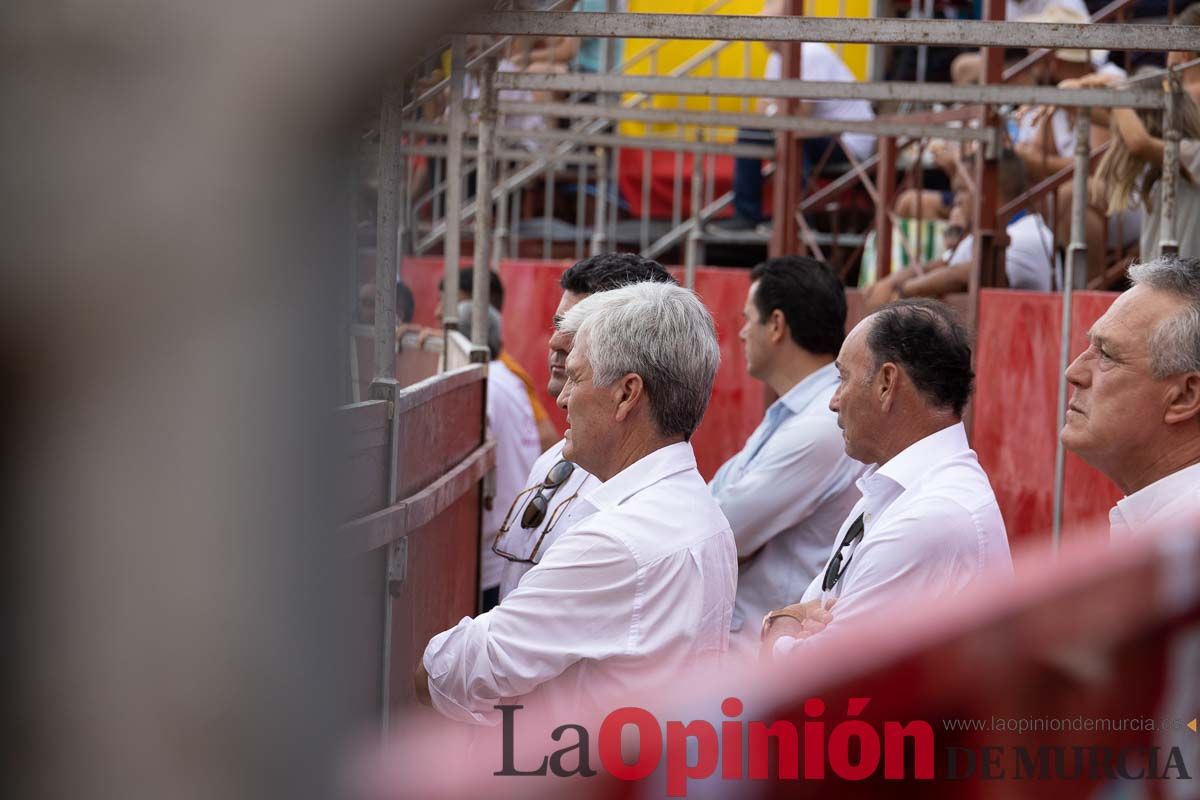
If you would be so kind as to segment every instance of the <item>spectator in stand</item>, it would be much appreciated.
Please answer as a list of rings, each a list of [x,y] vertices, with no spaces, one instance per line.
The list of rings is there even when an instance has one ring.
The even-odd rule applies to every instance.
[[[1084,22],[1090,21],[1090,13],[1083,0],[1007,0],[1005,21],[1038,22],[1054,21],[1038,18],[1055,8],[1066,9],[1074,18]],[[982,82],[983,72],[983,63],[980,51],[970,51],[962,54],[955,58],[951,66],[952,82],[959,85],[977,84]],[[1107,58],[1107,54],[1096,50],[1097,65],[1102,64]]]
[[[1045,291],[1050,291],[1054,281],[1055,252],[1052,234],[1038,213],[1020,210],[1008,222],[1005,230],[1009,241],[1005,250],[1005,264],[1009,288]],[[867,294],[875,304],[905,297],[941,297],[949,293],[966,291],[969,283],[974,251],[974,236],[969,235],[962,239],[946,261],[946,265],[927,270],[910,269],[900,270],[866,289]],[[1014,153],[1006,150],[997,164],[997,200],[1000,207],[1026,192],[1028,186],[1024,165]]]
[[[1150,261],[1160,255],[1161,195],[1161,178],[1163,158],[1163,112],[1158,110],[1138,110],[1119,108],[1111,111],[1113,139],[1111,147],[1099,164],[1093,198],[1105,203],[1110,215],[1140,206],[1143,211],[1140,242],[1141,259]],[[1200,111],[1200,66],[1193,66],[1183,71],[1181,78],[1184,91],[1177,111],[1181,136],[1179,148],[1179,178],[1176,184],[1175,233],[1179,246],[1178,254],[1183,257],[1200,257],[1200,225],[1193,224],[1200,218]],[[1200,25],[1200,4],[1192,4],[1175,19],[1177,24]],[[1110,85],[1116,82],[1112,75],[1094,74],[1079,80],[1080,87]],[[1200,57],[1200,52],[1171,52],[1168,57],[1168,65],[1178,66]]]
[[[495,498],[513,496],[519,491],[521,482],[538,456],[539,443],[537,430],[522,381],[499,358],[502,348],[502,334],[500,314],[495,308],[488,307],[488,342],[489,356],[486,412],[490,436],[495,442]],[[499,603],[499,587],[504,560],[493,553],[490,546],[494,533],[501,525],[506,506],[494,499],[484,508],[480,553],[480,576],[481,610],[486,611]],[[459,318],[470,318],[471,302],[465,301],[458,304]]]
[[[892,304],[865,318],[847,335],[835,363],[841,381],[829,404],[843,430],[846,454],[870,466],[856,484],[863,495],[841,525],[823,570],[810,583],[799,602],[772,612],[763,621],[764,653],[782,656],[828,628],[842,630],[855,619],[867,619],[923,591],[950,599],[987,573],[1011,573],[1011,561],[1004,523],[991,486],[967,440],[962,414],[974,386],[969,335],[950,308],[928,300],[910,300]]]
[[[1073,389],[1061,435],[1064,445],[1111,479],[1126,496],[1109,512],[1113,538],[1160,530],[1157,526],[1181,521],[1189,511],[1200,511],[1200,258],[1162,258],[1130,268],[1129,277],[1134,287],[1119,296],[1088,333],[1090,345],[1070,366],[1065,374]]]
[[[557,541],[498,607],[432,637],[414,677],[417,696],[451,719],[495,726],[501,714],[495,708],[507,700],[543,711],[546,719],[588,721],[628,703],[632,692],[660,690],[678,680],[683,669],[717,662],[727,648],[737,569],[735,545],[729,525],[698,472],[690,439],[707,406],[720,357],[713,319],[693,292],[667,283],[644,282],[587,297],[565,313],[560,328],[573,342],[565,367],[567,379],[558,401],[571,422],[562,456],[591,473],[599,482],[577,500],[590,511]]]
[[[498,359],[523,383],[536,424],[543,448],[548,447],[560,438],[545,406],[540,399],[539,393],[529,374],[509,352],[501,351]],[[498,312],[502,312],[504,301],[504,288],[498,273],[489,270],[489,305]],[[470,301],[473,283],[473,269],[462,269],[459,274],[459,288],[457,301]],[[443,303],[442,299],[443,285],[439,282],[439,300],[435,313],[437,320],[441,323]],[[468,329],[470,317],[469,312],[465,317],[460,315],[460,324],[464,326],[464,330]]]
[[[863,291],[864,311],[871,312],[898,298],[898,287],[913,278],[939,270],[950,264],[961,247],[965,245],[964,254],[969,256],[974,240],[968,233],[970,225],[967,196],[961,194],[957,196],[943,232],[944,251],[939,259],[921,264],[919,268],[910,267],[894,270],[883,278],[866,287]]]
[[[758,652],[762,616],[796,599],[826,562],[836,529],[859,498],[855,482],[865,468],[846,454],[836,417],[827,407],[839,380],[833,362],[845,336],[846,303],[843,283],[828,265],[810,258],[789,256],[771,259],[753,268],[740,337],[745,346],[748,372],[778,395],[743,448],[720,468],[709,485],[733,531],[739,556],[738,584],[731,630],[731,648],[753,657]]]
[[[603,57],[603,49],[609,40],[597,38],[555,37],[537,41],[530,50],[518,46],[509,58],[517,69],[532,69],[540,63],[542,71],[562,72],[567,71],[590,74],[600,73]],[[580,0],[570,9],[575,12],[608,12],[608,0]],[[613,71],[621,63],[623,56],[623,39],[616,39],[614,43],[614,62],[608,65],[609,71]],[[626,0],[616,0],[613,10],[617,12],[626,11]],[[521,44],[528,43],[526,38]]]
[[[733,217],[711,223],[708,227],[710,232],[718,234],[751,231],[766,222],[762,204],[764,183],[761,160],[740,158],[735,161]],[[831,148],[827,164],[846,164],[849,160],[843,146],[858,160],[869,158],[874,151],[875,140],[872,135],[860,133],[846,133],[839,137],[806,138],[803,143],[803,159],[806,172],[816,166],[827,150]],[[834,82],[854,82],[855,76],[828,44],[804,41],[801,45],[801,78],[805,80]],[[874,120],[874,113],[869,102],[864,100],[820,100],[801,102],[799,114],[817,119],[853,121]],[[781,43],[771,41],[764,77],[768,80],[780,80],[783,74]],[[738,134],[738,143],[774,145],[774,137],[772,131],[760,129],[741,129]],[[783,14],[782,0],[767,0],[762,16],[777,16]],[[759,100],[759,111],[771,117],[779,111],[776,101]]]
[[[588,512],[584,504],[576,502],[580,495],[595,487],[599,481],[583,468],[562,457],[567,442],[564,438],[547,448],[534,464],[524,485],[528,487],[513,497],[509,513],[494,538],[492,550],[506,560],[500,587],[500,602],[516,588],[524,575],[538,563],[560,535]],[[560,330],[562,319],[577,304],[591,295],[642,282],[677,283],[659,262],[631,253],[601,253],[578,262],[565,271],[560,280],[562,295],[553,319],[554,328],[548,342],[549,379],[546,392],[554,398],[560,395],[566,382],[565,364],[572,345],[571,336]],[[499,497],[497,502],[507,502],[507,498]]]

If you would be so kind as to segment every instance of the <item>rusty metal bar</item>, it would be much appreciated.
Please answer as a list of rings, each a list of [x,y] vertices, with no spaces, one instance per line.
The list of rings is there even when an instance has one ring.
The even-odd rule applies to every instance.
[[[893,201],[896,169],[897,141],[891,137],[883,137],[878,140],[878,163],[876,184],[880,195],[880,201],[876,207],[875,229],[876,233],[876,270],[875,279],[880,280],[891,273],[891,248],[892,228],[888,205]]]
[[[991,141],[991,133],[973,128],[950,128],[942,124],[905,122],[898,120],[885,122],[817,119],[808,117],[772,116],[750,113],[641,108],[608,108],[586,105],[558,103],[529,103],[501,101],[500,112],[507,114],[534,114],[565,118],[585,118],[715,127],[737,127],[792,131],[801,137],[831,136],[851,132],[884,135],[940,138],[949,141]],[[564,141],[577,141],[595,144],[610,144],[617,140],[642,141],[642,137],[632,137],[619,134],[596,134],[576,136],[567,131],[523,132],[501,132],[505,138],[528,138]],[[732,153],[736,150],[756,154],[768,147],[731,143],[717,146],[666,138],[652,138],[645,141],[663,144],[663,149],[683,149]],[[445,129],[435,125],[421,124],[417,130],[438,131]]]
[[[1161,185],[1161,204],[1160,239],[1159,244],[1160,256],[1176,256],[1178,252],[1178,240],[1176,234],[1176,191],[1179,173],[1179,152],[1181,136],[1179,126],[1180,83],[1176,76],[1172,75],[1165,93],[1166,101],[1163,124],[1164,146]]]
[[[400,171],[402,167],[402,157],[399,151],[402,137],[400,105],[403,97],[401,85],[394,85],[385,92],[382,102],[376,245],[374,347],[375,379],[395,379],[395,331],[396,323],[395,298],[398,273],[397,235],[398,231]]]
[[[1065,108],[1118,107],[1156,109],[1164,106],[1163,93],[1150,89],[1109,87],[1069,89],[1047,86],[1009,86],[998,84],[976,86],[907,82],[854,82],[787,79],[731,78],[663,76],[613,76],[578,73],[521,73],[505,72],[496,76],[497,87],[504,90],[613,93],[632,92],[711,96],[752,96],[812,100],[858,99],[874,101],[903,101],[1003,105],[1054,105]]]
[[[448,143],[446,201],[446,236],[444,244],[443,305],[443,324],[445,328],[458,329],[457,306],[457,289],[459,281],[461,246],[461,224],[463,144],[463,135],[466,125],[465,109],[463,101],[466,73],[465,68],[465,42],[463,36],[455,36],[452,41],[449,134]]]
[[[794,16],[776,17],[684,14],[532,12],[492,12],[469,15],[459,29],[470,34],[555,36],[611,38],[642,38],[847,43],[895,45],[942,45],[966,47],[1011,47],[1060,49],[1165,50],[1200,52],[1200,31],[1189,31],[1183,26],[1158,25],[1116,26],[971,20],[841,19]]]
[[[701,241],[702,224],[700,220],[702,179],[701,154],[694,153],[693,158],[690,188],[690,206],[689,210],[692,221],[692,227],[688,235],[685,251],[685,286],[690,289],[694,289],[695,281],[695,272],[699,256]]]
[[[481,104],[478,121],[478,155],[476,173],[476,190],[479,201],[475,217],[473,251],[471,341],[478,346],[486,346],[488,342],[488,312],[490,280],[490,254],[492,218],[491,186],[496,144],[496,127],[497,123],[496,96],[493,79],[496,65],[494,58],[488,58],[479,78]],[[447,285],[444,291],[448,296],[454,291]]]
[[[1087,193],[1087,179],[1089,159],[1090,114],[1077,114],[1074,183],[1072,207],[1071,242],[1068,249],[1067,270],[1062,287],[1061,329],[1056,412],[1056,431],[1061,431],[1064,426],[1068,392],[1066,374],[1070,361],[1070,348],[1073,292],[1086,287],[1088,270],[1086,237]],[[1061,438],[1056,436],[1056,444],[1051,541],[1052,551],[1057,552],[1061,543],[1065,485],[1065,448]]]
[[[590,255],[594,256],[604,252],[608,245],[607,234],[607,203],[609,191],[608,164],[607,153],[601,148],[598,152],[597,171],[597,194],[595,206],[595,219],[590,246]]]

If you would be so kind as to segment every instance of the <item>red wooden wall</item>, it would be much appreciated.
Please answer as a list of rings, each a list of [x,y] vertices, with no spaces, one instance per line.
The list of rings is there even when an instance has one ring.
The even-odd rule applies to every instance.
[[[981,297],[976,362],[977,381],[972,440],[997,495],[1011,539],[1047,538],[1051,522],[1061,298],[1057,295],[990,289]],[[748,281],[748,270],[700,267],[695,286],[716,319],[722,359],[709,409],[694,439],[700,471],[707,478],[742,445],[762,417],[763,386],[746,374],[744,351],[737,337]],[[570,262],[502,261],[500,273],[507,292],[503,313],[505,346],[542,386],[548,379],[546,344],[554,311],[560,298],[559,277]],[[1066,475],[1065,537],[1077,536],[1081,524],[1103,519],[1120,494],[1108,480],[1069,454]],[[402,272],[417,298],[416,322],[433,326],[441,258],[408,258]],[[1113,293],[1077,293],[1072,357],[1085,347],[1084,332],[1111,303]],[[552,407],[557,426],[564,428],[564,413]],[[857,318],[857,297],[850,293],[851,318]]]

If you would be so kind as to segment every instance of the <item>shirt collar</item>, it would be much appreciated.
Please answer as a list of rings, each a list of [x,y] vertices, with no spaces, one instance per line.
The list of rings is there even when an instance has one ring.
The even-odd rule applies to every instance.
[[[612,509],[640,491],[669,476],[691,469],[697,469],[692,445],[688,442],[679,442],[656,450],[628,466],[611,478],[580,497],[598,510]]]
[[[1175,498],[1192,493],[1200,482],[1200,464],[1194,464],[1164,477],[1134,493],[1119,500],[1110,514],[1110,521],[1116,526],[1118,515],[1130,532],[1137,533],[1140,528],[1149,524],[1157,514]]]
[[[963,423],[959,422],[942,429],[915,442],[881,466],[873,465],[863,477],[863,482],[869,482],[877,475],[891,480],[905,489],[911,488],[929,471],[947,458],[970,449]]]
[[[772,406],[779,405],[785,407],[793,413],[801,413],[826,389],[838,382],[838,376],[833,362],[819,368],[805,377],[772,404]]]

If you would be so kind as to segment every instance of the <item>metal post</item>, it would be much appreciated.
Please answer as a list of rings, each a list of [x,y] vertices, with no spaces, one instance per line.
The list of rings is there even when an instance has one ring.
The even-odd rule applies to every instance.
[[[474,266],[472,280],[472,303],[471,340],[474,345],[487,346],[490,255],[492,216],[491,184],[496,141],[496,93],[494,89],[494,76],[497,70],[497,61],[489,57],[484,63],[479,78],[481,104],[479,109],[476,184],[477,205],[474,232]]]
[[[381,113],[381,132],[376,245],[375,306],[374,333],[375,379],[395,379],[396,337],[395,290],[397,278],[397,242],[399,202],[398,192],[401,163],[401,118],[402,92],[398,84],[388,88],[384,95]]]
[[[883,137],[878,140],[879,158],[876,181],[879,200],[876,207],[875,225],[876,266],[874,279],[879,280],[891,273],[892,224],[890,212],[894,193],[896,173],[897,147],[896,139],[892,137]]]
[[[463,137],[466,124],[464,100],[465,67],[465,45],[464,36],[453,36],[451,54],[452,59],[450,93],[446,199],[446,233],[444,245],[443,306],[443,326],[448,329],[458,329],[457,308],[461,245],[461,228]]]
[[[1061,431],[1065,421],[1068,387],[1065,374],[1070,362],[1070,349],[1073,291],[1086,287],[1088,270],[1086,241],[1087,179],[1090,160],[1090,114],[1081,111],[1077,116],[1074,184],[1072,204],[1071,242],[1068,249],[1067,274],[1064,278],[1062,289],[1061,333],[1055,432]],[[1057,553],[1061,545],[1065,484],[1065,448],[1061,438],[1056,437],[1056,444],[1051,542],[1052,552]]]
[[[604,148],[597,148],[597,194],[595,204],[595,219],[590,246],[590,255],[595,256],[605,251],[608,245],[607,232],[607,202],[609,190],[608,181],[608,154]]]
[[[1175,226],[1176,198],[1176,188],[1178,184],[1180,135],[1178,115],[1180,85],[1176,76],[1171,74],[1167,90],[1163,129],[1164,133],[1164,146],[1161,189],[1160,256],[1176,256],[1178,252],[1178,243]]]
[[[690,190],[690,211],[692,222],[692,228],[689,234],[685,250],[685,286],[690,289],[694,289],[695,281],[695,272],[699,256],[703,223],[701,217],[701,182],[703,178],[701,166],[702,153],[696,152],[692,154],[693,160]]]
[[[505,250],[509,234],[508,219],[508,213],[509,191],[502,191],[497,201],[494,225],[493,242],[491,252],[491,268],[499,272],[499,263]],[[503,185],[507,172],[507,160],[501,159],[498,165],[498,184]]]
[[[1088,204],[1088,191],[1087,182],[1090,163],[1090,132],[1091,122],[1089,113],[1078,112],[1076,123],[1076,138],[1071,217],[1071,240],[1068,250],[1067,268],[1068,272],[1064,279],[1064,291],[1084,289],[1087,285],[1088,276],[1086,234],[1086,223]]]

